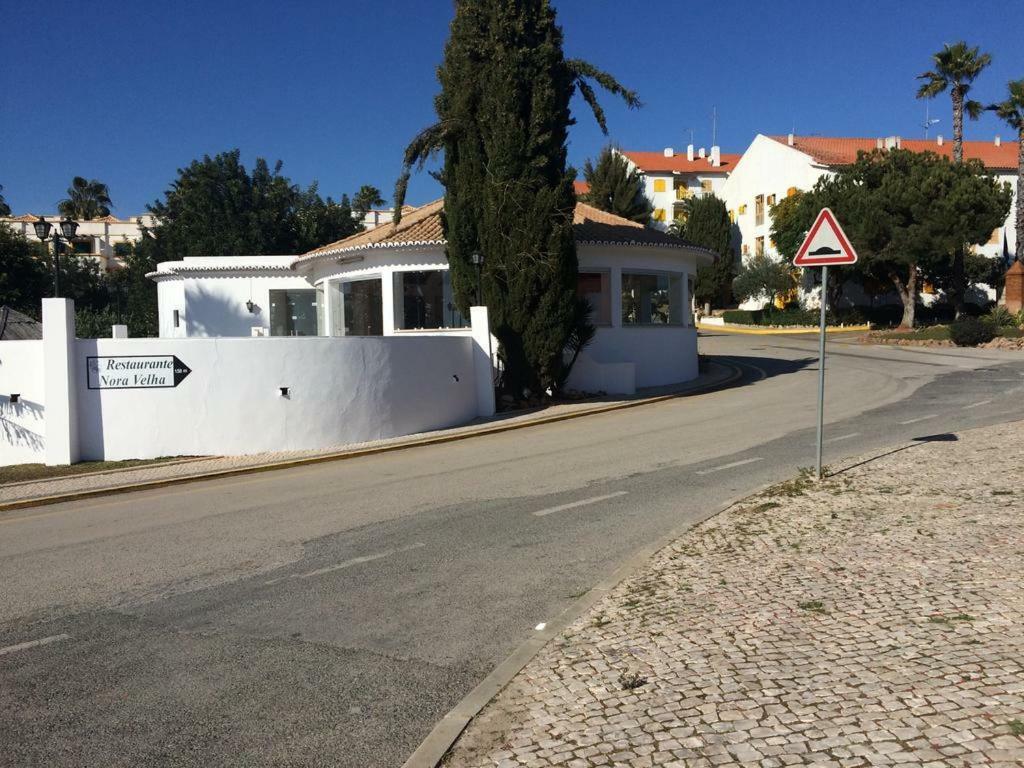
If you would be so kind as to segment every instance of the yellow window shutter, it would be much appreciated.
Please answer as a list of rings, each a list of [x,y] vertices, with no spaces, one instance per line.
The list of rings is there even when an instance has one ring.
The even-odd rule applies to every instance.
[[[666,183],[665,179],[654,179],[653,186],[654,192],[666,192]]]

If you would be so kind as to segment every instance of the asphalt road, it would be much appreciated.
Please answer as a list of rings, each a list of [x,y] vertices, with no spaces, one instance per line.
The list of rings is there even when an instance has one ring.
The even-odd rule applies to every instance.
[[[515,647],[645,545],[701,519],[735,496],[787,477],[813,462],[816,341],[812,338],[705,335],[701,349],[740,366],[744,378],[724,391],[469,440],[337,462],[8,513],[0,517],[0,766],[399,766],[444,714]],[[914,444],[913,439],[1024,417],[1024,359],[1013,353],[871,347],[831,343],[826,461],[838,471],[850,457]]]

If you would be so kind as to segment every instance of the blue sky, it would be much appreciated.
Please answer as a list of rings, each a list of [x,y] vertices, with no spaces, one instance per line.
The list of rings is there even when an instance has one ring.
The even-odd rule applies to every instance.
[[[312,0],[288,3],[253,0],[85,2],[4,0],[5,18],[21,20],[0,29],[0,184],[15,213],[53,211],[74,174],[100,179],[109,184],[117,215],[134,215],[163,193],[180,168],[196,157],[238,147],[248,165],[258,156],[284,160],[284,172],[302,185],[318,179],[322,193],[337,197],[369,182],[390,195],[406,142],[432,119],[435,76],[454,6],[443,0]],[[569,56],[587,58],[639,92],[645,108],[631,112],[605,97],[611,140],[629,149],[684,148],[692,127],[697,145],[711,145],[711,112],[717,106],[719,143],[725,152],[741,152],[757,132],[838,135],[922,137],[925,105],[914,98],[917,74],[928,67],[930,53],[962,37],[992,53],[995,62],[975,87],[978,99],[1002,99],[1006,81],[1024,77],[1018,36],[1024,25],[1024,4],[1016,0],[877,2],[687,2],[683,0],[556,0]],[[575,103],[569,160],[578,167],[606,142],[582,103]],[[989,115],[965,128],[968,139],[1010,138],[1010,131]],[[441,194],[436,182],[423,173],[410,186],[409,202],[422,203]],[[943,121],[932,132],[950,135],[949,100],[940,96],[931,112]]]

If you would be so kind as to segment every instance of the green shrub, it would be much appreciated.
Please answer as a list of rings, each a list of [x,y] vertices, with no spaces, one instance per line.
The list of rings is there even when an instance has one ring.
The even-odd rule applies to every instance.
[[[1015,316],[1005,306],[999,305],[994,305],[991,309],[986,317],[988,321],[995,329],[1015,326],[1017,325]]]
[[[981,319],[969,316],[964,316],[950,324],[949,330],[950,337],[957,346],[966,347],[974,347],[991,341],[996,335],[991,323]]]
[[[756,325],[761,324],[761,317],[763,314],[762,310],[726,310],[723,314],[724,323],[733,324]]]

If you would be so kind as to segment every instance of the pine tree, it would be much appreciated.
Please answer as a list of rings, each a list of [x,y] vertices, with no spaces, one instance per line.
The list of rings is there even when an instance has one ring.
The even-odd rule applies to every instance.
[[[732,235],[732,224],[725,203],[713,193],[688,198],[685,202],[684,218],[675,229],[678,236],[690,243],[706,248],[716,254],[714,264],[698,267],[694,291],[695,298],[698,303],[729,303],[731,296],[731,288],[735,273],[735,255],[731,247]]]
[[[605,147],[599,155],[596,164],[587,159],[584,166],[584,176],[589,186],[589,191],[581,198],[586,202],[600,209],[643,224],[649,223],[653,208],[643,191],[643,178],[636,167],[631,168],[628,159],[610,147]]]
[[[456,304],[463,313],[476,301],[477,275],[474,254],[482,254],[482,289],[505,369],[504,387],[515,394],[557,387],[564,367],[563,354],[579,315],[576,293],[577,263],[572,227],[575,200],[572,186],[575,170],[566,167],[567,128],[572,124],[569,101],[577,89],[590,106],[603,130],[606,122],[589,79],[624,98],[631,107],[640,105],[635,95],[621,87],[613,78],[585,62],[564,59],[561,33],[549,0],[458,0],[439,76],[441,92],[434,101],[439,122],[417,136],[406,151],[404,172],[395,189],[396,220],[400,217],[409,170],[442,149],[445,161],[439,178],[445,188],[444,230]]]

